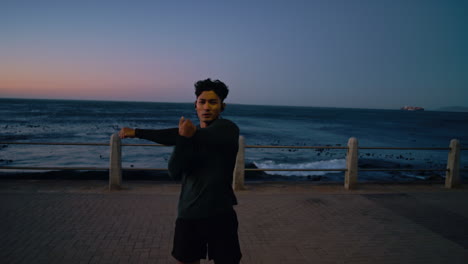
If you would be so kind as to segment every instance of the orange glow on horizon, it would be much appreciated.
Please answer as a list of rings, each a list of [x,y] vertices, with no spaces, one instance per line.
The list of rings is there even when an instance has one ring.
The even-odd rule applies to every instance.
[[[142,98],[140,99],[150,100],[153,98],[171,98],[173,94],[174,89],[154,86],[145,86],[128,84],[128,85],[105,83],[101,83],[92,85],[80,84],[76,83],[64,85],[57,83],[52,83],[51,85],[47,85],[44,81],[43,83],[35,83],[34,85],[24,84],[26,86],[17,83],[8,87],[0,86],[0,97],[5,97],[13,98],[17,97],[24,98],[81,98],[109,99],[112,98],[129,99]]]
[[[180,90],[187,91],[187,85],[192,85],[176,77],[174,73],[169,73],[161,70],[156,74],[146,71],[139,72],[135,69],[126,69],[120,68],[116,69],[108,68],[98,69],[94,67],[75,68],[75,71],[70,71],[71,67],[67,67],[60,69],[56,67],[52,69],[45,67],[41,68],[36,65],[13,65],[13,67],[4,67],[0,66],[0,97],[41,98],[83,98],[110,99],[114,98],[123,99],[127,99],[152,100],[152,98],[164,100],[177,100],[177,96],[181,94]],[[20,66],[31,66],[29,67],[18,67]]]

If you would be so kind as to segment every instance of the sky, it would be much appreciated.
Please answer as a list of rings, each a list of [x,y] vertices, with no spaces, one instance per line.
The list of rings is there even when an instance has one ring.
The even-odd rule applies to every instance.
[[[170,0],[166,1],[100,1],[2,0],[0,11],[0,98],[28,98],[106,100],[169,102],[190,102],[194,100],[193,85],[197,80],[209,78],[224,81],[231,91],[225,103],[268,105],[397,109],[406,105],[420,106],[429,109],[450,106],[468,106],[468,0],[277,0],[197,1]]]

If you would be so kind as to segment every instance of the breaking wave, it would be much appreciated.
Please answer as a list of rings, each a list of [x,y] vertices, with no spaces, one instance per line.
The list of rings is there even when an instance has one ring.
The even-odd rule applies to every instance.
[[[345,168],[346,164],[345,159],[334,159],[330,160],[326,160],[294,164],[290,163],[277,163],[271,160],[261,161],[263,162],[255,161],[253,162],[256,167],[262,169],[341,169]],[[294,176],[319,176],[324,175],[331,172],[327,171],[265,171],[265,173],[271,175]]]

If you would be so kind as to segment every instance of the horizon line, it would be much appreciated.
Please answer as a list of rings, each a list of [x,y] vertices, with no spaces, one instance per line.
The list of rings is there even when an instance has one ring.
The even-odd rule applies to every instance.
[[[117,99],[81,99],[59,98],[36,98],[14,97],[1,97],[0,95],[0,100],[25,100],[62,101],[78,101],[101,102],[113,102],[136,103],[158,103],[181,104],[193,104],[193,102],[181,101],[151,101],[139,100]],[[355,107],[350,107],[328,106],[321,106],[299,105],[293,105],[271,104],[260,104],[238,103],[228,103],[226,104],[233,105],[241,105],[256,106],[279,107],[291,107],[314,108],[325,108],[348,109],[354,109],[377,110],[402,110],[399,108],[377,108]],[[438,110],[436,109],[453,108],[464,108],[468,109],[468,106],[444,106],[444,107],[425,109],[427,111],[444,111],[442,110]]]

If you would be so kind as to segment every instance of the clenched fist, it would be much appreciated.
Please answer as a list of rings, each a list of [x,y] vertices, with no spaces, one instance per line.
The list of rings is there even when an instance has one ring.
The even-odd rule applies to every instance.
[[[128,138],[134,138],[135,136],[135,129],[130,128],[126,127],[122,128],[119,132],[119,136],[121,139]]]
[[[187,119],[186,119],[182,116],[179,121],[179,135],[189,138],[190,138],[194,135],[196,131],[196,127],[192,122],[191,120]]]

